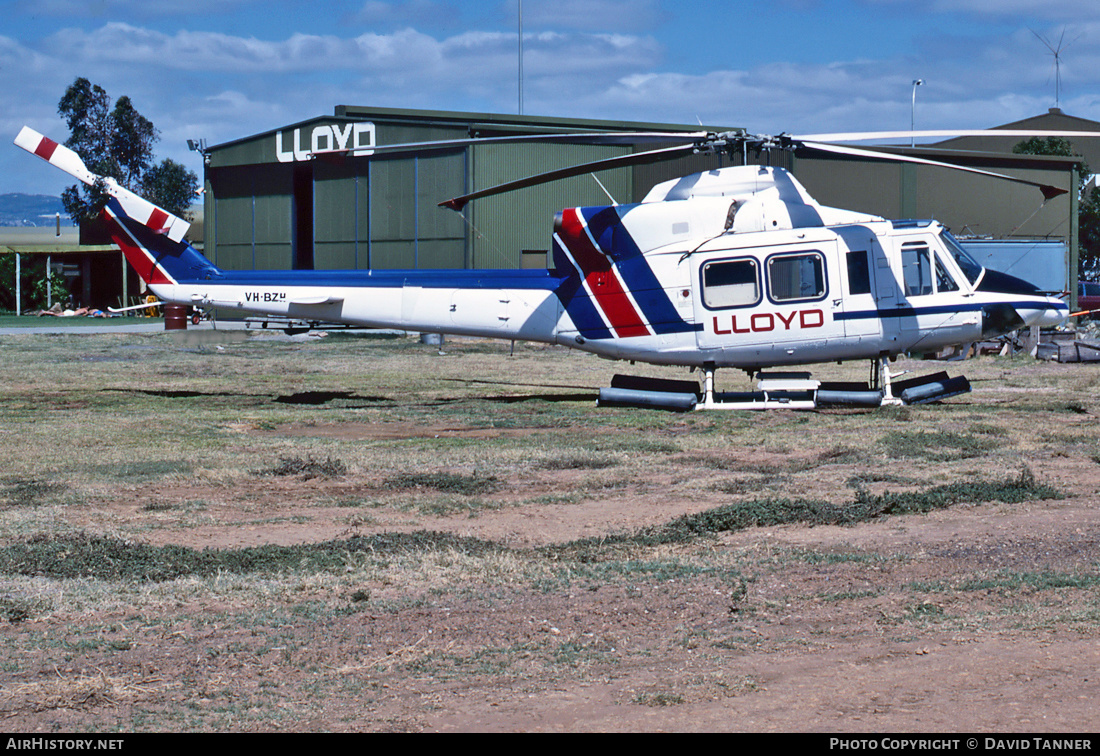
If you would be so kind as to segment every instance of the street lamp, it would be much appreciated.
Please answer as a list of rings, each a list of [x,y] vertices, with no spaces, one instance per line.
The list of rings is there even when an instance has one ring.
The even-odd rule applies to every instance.
[[[518,111],[521,116],[524,114],[524,73],[523,24],[523,4],[522,0],[518,0]]]
[[[912,96],[911,119],[911,132],[915,130],[915,100],[917,87],[923,85],[923,79],[915,79],[912,83]],[[915,146],[915,138],[911,133],[911,147]]]

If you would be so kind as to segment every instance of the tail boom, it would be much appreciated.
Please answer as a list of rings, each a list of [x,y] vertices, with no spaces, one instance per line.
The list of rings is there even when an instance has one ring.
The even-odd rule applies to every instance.
[[[556,340],[563,309],[557,293],[561,280],[546,271],[467,271],[463,270],[417,271],[351,271],[220,271],[212,277],[150,286],[165,301],[315,322],[333,322],[362,327],[395,329],[552,343]]]
[[[560,344],[614,357],[649,359],[672,337],[681,334],[693,342],[695,326],[684,319],[623,226],[619,207],[568,210],[555,252],[556,270],[344,270],[222,271],[182,238],[189,224],[106,178],[92,174],[76,152],[24,126],[15,144],[87,184],[103,186],[111,197],[101,214],[116,245],[153,293],[166,302],[308,321]]]

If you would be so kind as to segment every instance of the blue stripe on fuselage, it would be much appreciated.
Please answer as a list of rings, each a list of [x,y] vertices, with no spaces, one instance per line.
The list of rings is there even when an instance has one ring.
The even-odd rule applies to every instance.
[[[556,236],[553,242],[553,256],[558,273],[563,276],[557,292],[558,297],[580,335],[589,340],[609,339],[613,335],[596,306],[584,288],[580,272]]]
[[[387,288],[410,286],[446,289],[519,289],[557,291],[564,280],[549,270],[501,270],[435,269],[425,270],[395,269],[391,270],[340,270],[224,271],[199,279],[184,280],[180,283],[194,283],[200,281],[226,285],[274,285],[320,287]]]
[[[398,288],[409,286],[431,289],[497,289],[542,290],[552,292],[569,314],[579,334],[588,339],[607,339],[612,337],[590,298],[581,288],[581,281],[575,271],[565,277],[551,270],[467,270],[418,270],[394,269],[390,270],[276,271],[225,271],[204,280],[212,284],[257,287],[292,286],[314,288]]]
[[[923,307],[906,306],[893,308],[837,313],[833,316],[835,320],[885,319],[893,318],[914,317],[919,315],[948,314],[980,311],[984,308],[993,305],[1006,304],[1016,309],[1040,309],[1055,308],[1060,310],[1064,309],[1068,315],[1069,310],[1068,305],[1048,303],[1034,300],[1030,301],[1023,300],[1006,302],[991,302]]]

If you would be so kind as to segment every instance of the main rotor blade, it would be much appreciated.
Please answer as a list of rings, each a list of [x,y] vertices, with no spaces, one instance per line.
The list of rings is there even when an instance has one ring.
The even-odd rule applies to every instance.
[[[1068,190],[1050,185],[1043,184],[1012,176],[950,163],[877,151],[809,141],[802,141],[801,146],[808,149],[848,156],[853,156],[888,161],[919,164],[946,168],[1009,181],[1039,188],[1046,200],[1069,192]]]
[[[311,153],[314,157],[347,156],[352,152],[361,153],[352,157],[390,156],[439,150],[452,150],[478,145],[521,144],[529,142],[570,143],[585,143],[607,145],[618,145],[680,143],[694,143],[709,136],[707,132],[581,132],[577,133],[547,133],[489,137],[472,137],[457,139],[381,145],[366,147],[319,151]]]
[[[439,207],[446,207],[460,212],[470,201],[482,198],[572,177],[611,169],[651,163],[674,159],[693,154],[696,148],[694,144],[690,144],[648,151],[590,162],[538,174],[484,189],[439,203]]]
[[[1100,132],[1080,131],[999,129],[981,129],[979,130],[936,130],[861,132],[848,132],[794,135],[789,138],[795,141],[833,142],[856,142],[876,140],[907,140],[919,138],[943,138],[985,136],[1025,138],[1036,137],[1093,138],[1100,138]]]

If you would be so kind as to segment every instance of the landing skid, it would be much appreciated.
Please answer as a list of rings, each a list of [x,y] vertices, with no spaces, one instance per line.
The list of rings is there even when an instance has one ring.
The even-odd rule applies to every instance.
[[[673,381],[615,376],[611,387],[600,391],[598,406],[627,406],[681,411],[698,410],[748,410],[787,409],[808,410],[823,407],[874,407],[912,405],[934,402],[971,391],[969,381],[963,376],[951,378],[944,372],[900,381],[894,380],[905,373],[891,373],[886,357],[872,362],[871,376],[867,383],[824,383],[812,378],[809,372],[761,372],[756,374],[757,390],[746,392],[720,392],[715,390],[715,367],[704,368],[702,391],[695,382]]]

